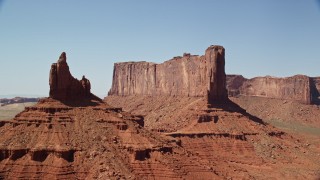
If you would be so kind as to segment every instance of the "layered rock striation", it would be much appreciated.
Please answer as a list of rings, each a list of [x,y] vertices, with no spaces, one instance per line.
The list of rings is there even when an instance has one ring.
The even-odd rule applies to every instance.
[[[50,72],[49,79],[50,90],[49,95],[51,98],[63,101],[77,100],[90,97],[91,95],[90,91],[91,87],[90,81],[83,76],[81,80],[78,80],[72,76],[69,70],[69,67],[66,61],[66,54],[64,51],[60,56],[57,62],[58,63],[52,63]]]
[[[320,95],[319,96],[320,88],[320,78],[314,78],[302,75],[297,75],[290,77],[284,78],[280,78],[268,76],[264,77],[257,77],[250,79],[246,79],[239,75],[227,75],[227,82],[228,92],[229,96],[236,96],[240,95],[247,96],[254,96],[271,98],[291,100],[306,104],[318,104]]]
[[[115,63],[114,67],[113,80],[112,86],[108,94],[109,95],[125,96],[134,95],[141,95],[162,96],[160,95],[195,97],[207,97],[210,102],[223,100],[227,99],[225,64],[225,49],[221,46],[211,46],[205,51],[205,55],[201,56],[193,55],[186,53],[182,56],[179,56],[160,64],[145,62],[133,62]]]

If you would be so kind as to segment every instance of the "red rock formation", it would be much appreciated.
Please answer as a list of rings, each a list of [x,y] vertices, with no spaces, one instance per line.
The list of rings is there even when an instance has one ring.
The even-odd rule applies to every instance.
[[[315,179],[315,173],[319,168],[319,159],[311,147],[302,147],[305,142],[301,142],[247,114],[244,110],[226,100],[208,106],[206,97],[201,97],[199,103],[193,103],[183,108],[183,112],[190,112],[191,116],[182,114],[183,121],[189,121],[186,125],[174,132],[168,133],[160,133],[147,130],[144,126],[144,121],[143,117],[124,112],[121,108],[114,108],[94,97],[87,98],[90,86],[87,80],[78,81],[72,78],[62,55],[62,61],[58,61],[57,65],[52,68],[50,82],[52,95],[62,100],[50,98],[41,99],[35,106],[27,108],[13,119],[8,121],[0,121],[0,179],[200,179],[278,179],[282,178]],[[215,98],[224,93],[218,89],[222,82],[215,84],[212,80],[208,90],[215,87],[216,91],[211,97]],[[176,125],[176,118],[171,118],[169,124],[161,124],[165,129]],[[167,104],[171,96],[153,96],[152,99],[164,98]],[[214,68],[209,74],[223,74]],[[77,97],[81,102],[68,101]],[[75,89],[76,95],[69,94]],[[175,102],[181,101],[176,96]],[[153,104],[147,104],[149,108]],[[120,96],[116,101],[120,101]]]
[[[290,77],[284,78],[280,78],[268,76],[264,77],[257,77],[250,79],[246,79],[241,76],[233,75],[232,76],[228,75],[227,78],[227,84],[229,96],[235,96],[239,95],[248,96],[255,96],[280,99],[293,100],[301,103],[308,104],[318,104],[320,95],[319,94],[320,86],[320,82],[319,78],[311,78],[307,76],[302,75],[298,75]]]
[[[190,176],[181,176],[181,178],[204,179],[214,179],[218,178],[233,179],[249,179],[278,178],[285,177],[289,178],[305,176],[282,168],[302,168],[309,163],[308,168],[314,169],[303,171],[310,178],[314,177],[313,173],[318,169],[319,165],[313,164],[312,158],[308,158],[307,163],[305,157],[298,157],[290,150],[300,141],[295,141],[291,136],[265,123],[260,119],[251,115],[228,99],[226,88],[226,76],[224,70],[225,63],[224,58],[224,49],[220,46],[210,46],[204,56],[193,56],[185,53],[182,57],[176,57],[161,64],[142,62],[115,63],[112,87],[105,101],[114,106],[122,107],[133,114],[145,114],[145,127],[153,132],[163,136],[171,137],[174,142],[185,150],[189,156],[186,160],[193,161],[195,165],[199,163],[207,164],[208,169],[219,177],[215,177],[209,172],[196,170],[198,172]],[[187,172],[193,172],[197,167],[175,159],[176,165],[175,171],[186,170],[184,166],[188,166]],[[149,159],[151,150],[145,149],[136,153],[135,159]],[[168,148],[166,152],[175,152],[176,148]],[[243,87],[240,83],[230,87]],[[315,154],[317,150],[313,149],[311,154]],[[156,167],[151,165],[150,171]],[[270,146],[267,142],[275,143]],[[276,173],[273,169],[279,169]],[[150,175],[147,172],[144,176]]]
[[[161,64],[150,63],[148,62],[135,62],[115,63],[114,68],[113,81],[112,86],[108,94],[113,95],[127,96],[130,95],[159,95],[182,96],[191,96],[198,97],[196,96],[208,97],[210,102],[212,102],[227,99],[226,80],[225,69],[224,48],[221,46],[210,46],[206,51],[204,56],[198,56],[185,53],[183,57],[175,57],[172,59]]]
[[[49,95],[51,98],[63,101],[76,100],[87,98],[91,96],[90,90],[91,88],[90,81],[83,76],[81,81],[80,79],[80,81],[74,78],[71,74],[69,70],[69,67],[66,61],[66,54],[64,51],[59,58],[58,62],[52,64],[51,67],[49,79],[50,90]]]
[[[50,94],[52,98],[41,99],[35,106],[26,108],[12,120],[0,122],[0,179],[137,179],[150,178],[175,179],[183,177],[193,179],[200,173],[204,173],[206,178],[211,179],[218,177],[212,170],[204,168],[204,164],[200,162],[191,163],[186,160],[188,156],[183,148],[179,147],[167,137],[160,137],[142,128],[144,124],[143,117],[123,112],[121,108],[114,108],[96,98],[87,98],[90,92],[90,83],[84,78],[80,81],[72,78],[65,60],[65,53],[63,53],[57,64],[53,64],[50,74]],[[81,98],[82,103],[71,103],[72,107],[65,102],[75,98]],[[196,168],[189,170],[190,165]],[[75,95],[71,94],[75,90]]]
[[[143,128],[144,124],[143,117],[123,112],[121,108],[114,108],[96,98],[88,97],[90,85],[84,77],[81,81],[72,78],[63,53],[58,63],[53,65],[50,74],[50,94],[52,98],[41,99],[35,106],[26,108],[12,120],[0,122],[0,179],[196,179],[200,174],[203,179],[214,179],[226,177],[224,169],[211,162],[206,161],[194,154],[190,154],[187,149],[179,145],[179,141],[170,136],[163,136],[149,131]],[[73,103],[74,98],[80,98],[81,102]]]

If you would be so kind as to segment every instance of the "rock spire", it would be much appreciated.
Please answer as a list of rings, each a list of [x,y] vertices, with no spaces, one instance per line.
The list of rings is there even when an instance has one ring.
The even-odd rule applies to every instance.
[[[50,89],[49,96],[54,99],[65,101],[79,100],[85,98],[87,98],[91,96],[91,91],[90,93],[91,86],[90,81],[83,76],[81,80],[74,78],[71,74],[69,70],[69,67],[67,63],[66,53],[64,51],[60,56],[57,62],[58,63],[52,63],[49,77],[49,81]]]

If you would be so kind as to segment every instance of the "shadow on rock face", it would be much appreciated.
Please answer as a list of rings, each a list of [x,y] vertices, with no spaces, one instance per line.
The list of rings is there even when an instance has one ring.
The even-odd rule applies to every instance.
[[[217,102],[208,104],[208,108],[220,108],[225,111],[232,112],[236,112],[240,113],[245,116],[249,117],[249,119],[257,123],[264,125],[266,125],[266,123],[261,119],[247,112],[246,111],[246,110],[242,108],[237,104],[233,102],[229,99],[221,101],[215,101]]]
[[[315,82],[310,84],[311,100],[312,104],[319,105],[320,105],[320,93],[315,84]]]
[[[96,106],[104,102],[103,101],[103,100],[93,94],[91,94],[89,98],[76,99],[71,101],[72,100],[68,100],[66,101],[60,100],[60,102],[68,106],[73,107],[81,107]]]

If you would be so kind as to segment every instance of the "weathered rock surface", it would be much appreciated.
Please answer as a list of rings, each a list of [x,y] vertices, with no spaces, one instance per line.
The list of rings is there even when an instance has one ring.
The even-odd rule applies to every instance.
[[[183,57],[179,56],[160,64],[145,62],[135,62],[115,63],[114,68],[113,81],[112,86],[108,94],[113,95],[125,96],[132,95],[151,95],[156,96],[161,95],[193,97],[201,96],[202,97],[207,97],[210,102],[228,99],[227,98],[225,64],[225,49],[221,46],[210,46],[205,52],[205,56],[198,56],[185,53]]]
[[[236,96],[240,95],[247,96],[257,96],[262,97],[282,99],[293,100],[301,103],[310,104],[318,104],[320,97],[319,93],[320,87],[320,78],[313,78],[306,76],[302,75],[298,75],[290,77],[284,78],[280,78],[268,76],[264,77],[257,77],[250,79],[246,79],[239,75],[227,75],[227,82],[228,92],[229,96]]]
[[[63,52],[56,63],[53,63],[51,67],[49,79],[50,90],[49,95],[51,98],[63,101],[76,100],[87,98],[91,96],[90,90],[91,88],[90,81],[83,76],[81,80],[80,81],[74,78],[71,74],[69,70],[69,67],[66,61],[66,54],[67,53]]]

